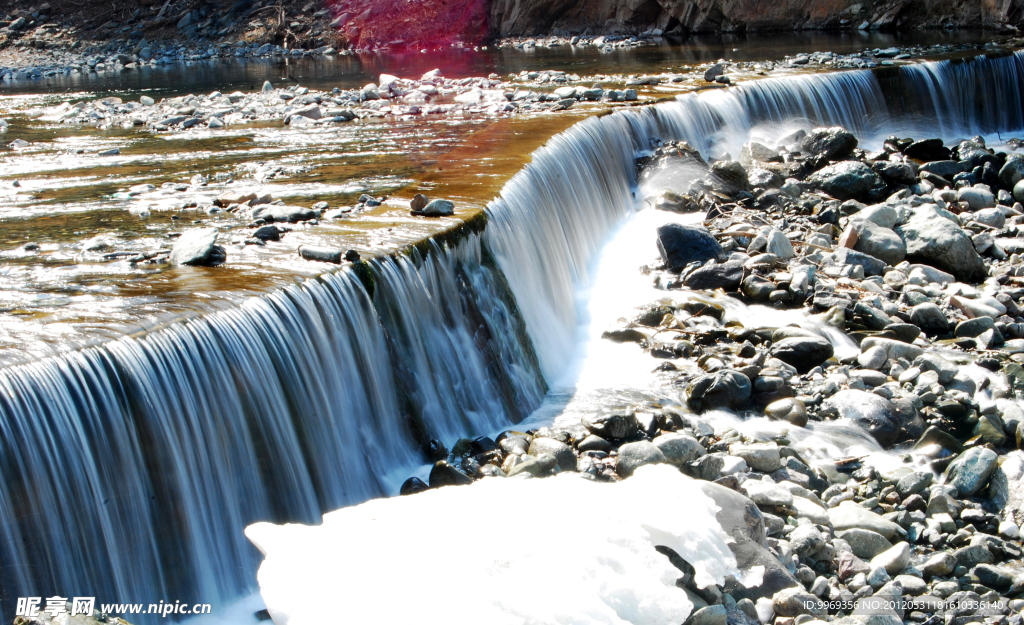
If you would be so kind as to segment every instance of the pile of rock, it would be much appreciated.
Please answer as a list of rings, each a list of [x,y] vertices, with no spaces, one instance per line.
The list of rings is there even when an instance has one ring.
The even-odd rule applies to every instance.
[[[570,426],[459,440],[450,453],[435,441],[429,484],[412,477],[402,487],[403,494],[490,477],[539,478],[568,470],[601,482],[625,479],[643,464],[666,463],[707,484],[705,491],[723,508],[719,520],[736,541],[733,549],[741,566],[765,566],[761,585],[696,588],[680,560],[680,581],[697,607],[689,625],[793,624],[838,620],[849,624],[978,622],[1020,625],[1024,599],[1020,535],[1024,483],[1024,412],[1018,400],[1024,389],[1021,289],[1017,287],[1017,224],[1023,212],[1013,196],[1024,188],[1024,157],[990,151],[978,137],[947,148],[940,142],[891,138],[880,152],[864,153],[847,130],[829,127],[787,137],[777,149],[750,143],[738,161],[705,162],[686,144],[667,144],[638,165],[647,172],[677,164],[707,168],[707,176],[682,189],[664,189],[652,200],[656,208],[678,212],[708,211],[706,227],[671,224],[657,231],[663,266],[645,270],[669,296],[644,308],[629,323],[604,333],[607,340],[639,343],[656,361],[667,390],[662,401],[605,408]],[[900,445],[902,463],[884,471],[862,458],[810,458],[801,451],[799,429],[841,418],[858,423],[883,449]],[[740,323],[729,297],[781,307],[808,306],[798,326],[768,327]],[[761,414],[783,423],[766,434],[746,434],[700,414],[718,409]],[[834,338],[842,329],[860,350]]]

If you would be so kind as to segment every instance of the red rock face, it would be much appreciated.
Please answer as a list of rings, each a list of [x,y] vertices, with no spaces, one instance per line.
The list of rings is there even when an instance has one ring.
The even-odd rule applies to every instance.
[[[431,49],[461,43],[472,46],[482,43],[488,38],[487,0],[327,0],[336,18],[332,23],[350,44],[358,48],[388,47],[392,48]]]

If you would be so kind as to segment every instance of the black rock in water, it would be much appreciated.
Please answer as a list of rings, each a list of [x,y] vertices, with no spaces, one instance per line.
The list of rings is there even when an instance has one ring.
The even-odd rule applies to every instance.
[[[949,149],[944,146],[942,140],[937,138],[918,141],[903,149],[903,154],[911,158],[923,161],[935,161],[948,160],[951,153]]]
[[[772,348],[773,356],[794,367],[801,373],[805,373],[811,369],[824,363],[833,356],[834,350],[830,342],[824,338],[816,337],[793,337],[783,339],[774,344]]]
[[[688,274],[683,281],[685,286],[692,289],[705,290],[713,290],[717,289],[734,290],[738,288],[743,277],[743,261],[728,261],[724,263],[709,263]]]
[[[690,263],[696,261],[719,260],[725,255],[722,247],[706,228],[695,226],[689,226],[678,224],[670,224],[657,228],[657,244],[663,260],[668,269],[677,274]]]
[[[852,133],[841,127],[834,127],[830,128],[818,128],[811,131],[803,140],[801,144],[801,149],[810,154],[830,160],[834,160],[851,154],[858,144],[858,140]]]
[[[429,475],[429,488],[435,488],[452,485],[464,485],[472,483],[472,479],[467,475],[458,470],[446,461],[440,460],[434,464]]]
[[[411,477],[402,484],[400,491],[400,495],[410,495],[425,491],[429,489],[429,486],[417,477]]]

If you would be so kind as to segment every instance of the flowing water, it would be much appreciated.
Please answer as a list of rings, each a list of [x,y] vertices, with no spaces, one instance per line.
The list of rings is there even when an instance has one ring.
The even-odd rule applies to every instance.
[[[586,119],[551,139],[486,208],[487,223],[371,262],[365,272],[345,271],[279,284],[264,294],[235,300],[184,321],[0,370],[0,604],[7,611],[19,595],[95,596],[101,601],[183,600],[221,604],[254,589],[258,555],[241,533],[252,521],[316,522],[323,511],[394,492],[399,481],[423,463],[426,442],[497,430],[529,417],[547,419],[581,409],[570,401],[594,388],[627,396],[658,380],[624,376],[618,389],[609,384],[617,370],[638,360],[595,339],[609,322],[653,294],[653,289],[622,286],[640,279],[632,269],[653,256],[651,229],[664,217],[642,210],[643,189],[638,189],[634,159],[650,151],[657,140],[685,139],[706,155],[736,153],[743,142],[798,126],[839,124],[863,133],[869,142],[890,133],[912,134],[905,115],[919,106],[927,116],[916,128],[949,128],[946,139],[977,132],[1000,136],[1020,130],[1021,55],[874,72],[864,71],[759,81],[724,90],[682,96],[680,100]],[[1015,110],[996,118],[984,114],[1015,102],[952,96],[966,84],[992,85],[991,98],[1018,98]]]

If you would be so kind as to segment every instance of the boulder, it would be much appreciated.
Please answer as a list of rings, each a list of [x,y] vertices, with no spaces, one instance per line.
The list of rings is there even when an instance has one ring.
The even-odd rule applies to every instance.
[[[987,275],[987,270],[970,237],[956,224],[934,206],[926,204],[917,208],[908,223],[896,228],[906,245],[907,260],[928,264],[949,272],[961,281],[970,282],[982,281]]]
[[[948,160],[950,157],[950,150],[944,146],[942,140],[937,138],[917,141],[913,143],[902,151],[903,154],[911,158],[922,161],[931,161]]]
[[[833,160],[850,155],[858,144],[858,140],[852,133],[841,127],[833,127],[829,128],[817,128],[809,132],[800,145],[803,152],[829,160]]]
[[[657,229],[657,247],[668,270],[679,274],[689,263],[697,261],[719,260],[724,256],[724,252],[719,244],[706,228],[676,224],[668,224]]]
[[[816,187],[841,200],[854,199],[864,201],[870,201],[884,197],[886,186],[885,181],[869,167],[860,161],[842,161],[821,169],[808,177],[808,181]]]
[[[691,272],[684,278],[683,282],[686,287],[697,290],[713,290],[721,288],[730,291],[736,290],[739,286],[744,273],[744,262],[739,260],[722,263],[710,262]]]
[[[946,483],[955,486],[960,497],[970,497],[979,491],[985,486],[996,467],[998,456],[995,451],[982,447],[969,448],[949,464],[944,474]]]
[[[869,256],[879,259],[889,265],[894,266],[903,261],[906,255],[906,246],[902,238],[895,232],[889,228],[877,224],[871,221],[860,219],[851,219],[851,227],[857,232],[857,239],[853,249]]]
[[[419,216],[434,217],[450,216],[454,215],[454,203],[448,200],[442,199],[436,199],[425,205],[421,211],[411,211],[411,214]]]
[[[895,442],[900,430],[900,421],[896,409],[891,402],[876,394],[858,390],[842,390],[826,400],[822,408],[828,412],[854,421],[866,429],[876,440],[883,447],[887,448]]]

